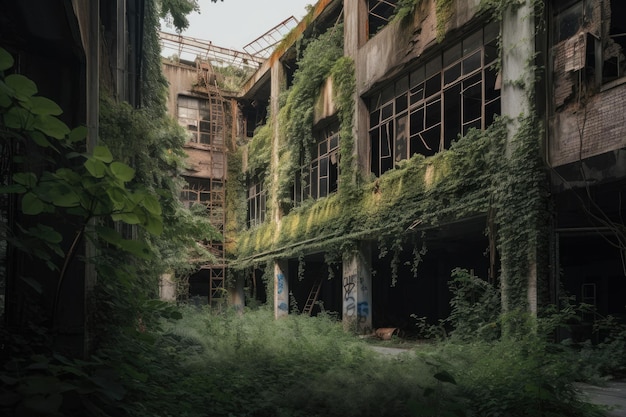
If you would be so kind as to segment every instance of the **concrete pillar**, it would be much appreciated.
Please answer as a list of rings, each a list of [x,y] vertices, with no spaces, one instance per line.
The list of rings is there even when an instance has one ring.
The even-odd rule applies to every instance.
[[[287,316],[289,312],[289,301],[288,270],[288,264],[286,260],[281,260],[279,261],[275,261],[274,268],[274,310],[276,319]]]
[[[88,4],[88,22],[86,30],[83,34],[86,56],[86,122],[88,129],[86,141],[87,151],[91,152],[98,143],[99,131],[99,110],[100,46],[100,0],[91,0]],[[97,282],[97,275],[95,263],[91,262],[97,255],[97,249],[90,239],[85,239],[85,258],[91,261],[85,263],[84,292],[84,300],[85,306],[84,321],[83,356],[87,357],[91,352],[93,346],[91,331],[95,313],[94,304],[94,289]],[[88,225],[88,230],[94,230],[96,223],[94,218]]]
[[[356,251],[350,253],[344,254],[343,265],[343,299],[342,320],[345,328],[364,334],[372,332],[372,312],[371,257],[371,246],[366,243],[362,243]]]
[[[116,89],[118,99],[123,100],[127,99],[126,79],[127,57],[127,26],[126,11],[127,9],[126,0],[117,0],[117,31],[116,38],[117,42],[116,46]]]
[[[172,302],[176,301],[176,284],[174,280],[173,274],[169,273],[161,274],[159,286],[159,298],[164,301],[168,301]]]
[[[286,87],[286,74],[283,65],[279,60],[275,60],[270,70],[271,78],[270,111],[271,122],[273,131],[272,138],[271,179],[272,188],[270,192],[271,203],[269,208],[272,212],[267,214],[271,219],[277,223],[278,232],[280,228],[280,219],[282,216],[278,202],[279,164],[279,159],[281,143],[280,127],[278,121],[278,114],[280,109],[279,104],[279,97],[281,93]]]
[[[362,82],[367,76],[365,72],[366,65],[361,63],[359,51],[361,46],[367,41],[367,30],[368,8],[366,0],[344,0],[344,54],[353,59],[355,66],[355,70],[356,86],[362,85]],[[359,170],[362,174],[367,174],[369,162],[369,135],[367,134],[369,126],[369,111],[364,101],[360,98],[357,88],[353,95],[355,104],[354,115],[354,123],[353,134],[355,139],[354,144],[354,154]]]
[[[535,38],[536,28],[534,14],[534,2],[530,0],[524,0],[513,6],[509,6],[504,13],[501,25],[502,43],[502,84],[501,97],[502,115],[510,118],[504,157],[511,159],[514,150],[520,145],[515,142],[520,126],[520,118],[529,116],[534,112],[535,82]],[[528,309],[531,314],[537,314],[537,275],[538,263],[537,252],[538,248],[536,242],[528,242],[526,257],[528,264],[528,275],[526,279],[526,299],[528,303]],[[503,262],[501,283],[502,305],[505,312],[513,309],[512,302],[514,298],[523,297],[523,294],[513,294],[516,290],[511,284],[512,275]],[[508,254],[502,253],[504,259]]]

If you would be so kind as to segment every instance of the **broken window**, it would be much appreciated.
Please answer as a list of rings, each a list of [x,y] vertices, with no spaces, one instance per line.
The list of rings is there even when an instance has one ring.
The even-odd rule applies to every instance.
[[[379,31],[388,24],[394,15],[397,5],[398,0],[368,0],[368,37],[372,37]]]
[[[208,206],[211,199],[211,180],[207,179],[194,178],[186,177],[187,185],[181,192],[181,200],[186,207],[190,207],[195,204],[200,204]]]
[[[181,192],[181,200],[185,206],[189,208],[195,204],[200,204],[206,207],[207,211],[207,216],[210,222],[220,233],[224,233],[225,215],[224,207],[225,205],[225,184],[223,180],[191,177],[185,177],[187,184]]]
[[[223,114],[222,100],[217,97],[202,98],[180,95],[177,100],[177,111],[179,124],[189,131],[189,142],[194,143],[198,143],[207,145],[224,146],[224,127],[221,121]]]
[[[248,227],[252,227],[261,224],[265,221],[266,209],[266,192],[263,182],[257,178],[253,178],[248,185],[248,215],[247,221]]]
[[[626,74],[626,58],[625,54],[626,48],[626,19],[623,17],[626,16],[626,4],[622,1],[614,0],[610,2],[610,7],[605,9],[605,14],[608,14],[610,22],[605,30],[603,41],[604,46],[603,49],[604,54],[603,61],[603,81],[606,82],[622,77]]]
[[[338,186],[339,166],[339,143],[338,124],[333,125],[319,130],[315,133],[316,140],[316,144],[312,152],[312,156],[310,164],[301,166],[301,168],[297,174],[294,185],[294,201],[297,205],[309,197],[316,199],[324,197],[336,191]]]
[[[623,1],[613,0],[582,0],[565,2],[554,0],[553,5],[552,39],[554,105],[558,108],[576,100],[582,95],[593,93],[598,86],[624,76],[626,71],[626,60],[624,51],[626,47],[626,24],[623,17],[626,12],[626,5]]]
[[[396,163],[417,154],[429,156],[449,147],[459,135],[464,136],[472,128],[483,129],[490,125],[500,110],[500,91],[496,84],[497,74],[494,64],[498,54],[497,39],[499,30],[497,24],[490,24],[441,52],[422,65],[403,75],[385,86],[369,99],[370,121],[371,171],[377,176],[393,168]]]

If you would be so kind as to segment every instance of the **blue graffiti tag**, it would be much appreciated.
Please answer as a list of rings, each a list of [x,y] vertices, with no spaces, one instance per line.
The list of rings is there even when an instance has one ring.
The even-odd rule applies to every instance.
[[[284,290],[284,276],[282,273],[278,273],[277,276],[277,292],[278,294],[282,294]]]
[[[288,307],[286,303],[284,302],[283,302],[278,305],[278,309],[284,311],[288,311]]]
[[[360,318],[366,318],[369,314],[369,306],[368,302],[361,302],[357,304],[357,316]]]

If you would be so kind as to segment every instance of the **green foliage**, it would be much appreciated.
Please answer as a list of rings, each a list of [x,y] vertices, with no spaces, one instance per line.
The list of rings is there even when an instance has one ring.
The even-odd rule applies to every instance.
[[[99,238],[139,257],[146,257],[149,253],[148,248],[140,242],[133,242],[125,239],[114,230],[103,223],[94,228],[87,226],[93,220],[110,220],[141,226],[148,232],[156,235],[160,234],[163,228],[160,205],[156,197],[147,188],[137,187],[131,188],[127,185],[135,176],[135,170],[125,163],[115,160],[107,146],[99,145],[89,152],[84,152],[87,129],[82,127],[71,130],[57,117],[63,112],[52,100],[36,95],[37,87],[34,82],[21,75],[13,74],[5,76],[3,72],[0,76],[0,95],[1,135],[6,147],[27,147],[32,149],[28,159],[14,154],[12,178],[0,190],[4,194],[16,194],[21,197],[21,213],[27,216],[37,216],[38,222],[28,228],[20,226],[20,233],[10,237],[11,243],[18,249],[45,262],[50,268],[60,270],[59,286],[80,242],[86,234],[91,239]],[[60,219],[76,228],[74,241],[66,252],[61,249],[62,235],[55,231],[56,221],[44,220],[44,213],[47,218]],[[12,58],[2,49],[3,69],[11,68]]]
[[[437,41],[440,42],[444,39],[446,31],[446,27],[448,23],[454,12],[453,8],[454,2],[453,0],[436,0],[436,6],[437,28]]]
[[[475,340],[470,343],[450,343],[442,345],[436,356],[441,358],[456,372],[455,377],[464,397],[472,400],[467,407],[475,415],[493,416],[502,415],[515,417],[520,416],[602,416],[599,408],[583,402],[572,382],[576,380],[568,357],[553,349],[542,338],[529,334],[519,339],[504,339],[492,342]]]
[[[266,177],[269,173],[271,159],[272,145],[272,133],[271,125],[267,124],[257,128],[254,133],[254,135],[248,145],[248,164],[247,171],[250,176],[258,175],[262,178]]]
[[[501,310],[499,289],[481,278],[473,275],[467,270],[456,268],[452,271],[449,287],[452,294],[450,302],[451,313],[445,320],[445,324],[452,327],[451,337],[467,341],[479,339],[485,341],[497,340],[500,336],[499,319]]]
[[[192,12],[200,12],[200,8],[197,0],[159,0],[160,4],[160,11],[159,16],[164,19],[170,24],[174,26],[177,32],[181,32],[188,28],[189,24],[187,17],[188,14]],[[217,0],[210,0],[216,4]]]
[[[297,208],[282,218],[279,234],[270,223],[241,234],[238,248],[240,257],[244,259],[256,253],[276,250],[271,256],[289,257],[303,250],[302,246],[293,249],[298,242],[309,240],[306,249],[326,251],[328,247],[336,248],[343,247],[358,239],[377,237],[383,242],[387,240],[391,242],[401,237],[404,245],[407,239],[413,244],[421,245],[417,242],[411,242],[411,234],[406,232],[415,221],[423,227],[433,227],[442,223],[487,211],[493,195],[501,185],[496,176],[502,162],[503,140],[506,136],[506,122],[500,118],[485,131],[472,130],[449,149],[430,158],[417,155],[398,164],[396,168],[361,186],[351,199],[350,210],[345,210],[341,202],[344,197],[340,192],[319,200],[310,205]],[[232,265],[245,267],[247,262]]]
[[[306,46],[301,57],[298,61],[298,68],[294,74],[293,84],[288,93],[285,104],[280,110],[278,119],[286,141],[286,145],[280,156],[281,173],[278,185],[279,201],[290,204],[290,190],[296,171],[302,164],[307,165],[311,162],[311,149],[315,142],[312,132],[315,103],[324,82],[331,74],[333,67],[343,55],[343,25],[338,25],[328,29],[325,33],[310,41]]]
[[[227,155],[228,161],[228,180],[226,184],[226,208],[227,212],[225,230],[225,249],[228,255],[232,256],[236,249],[236,243],[240,232],[246,224],[247,210],[247,205],[245,179],[242,166],[242,150],[240,148],[236,150],[230,150]]]
[[[253,67],[246,67],[244,68],[232,65],[226,66],[220,66],[216,65],[212,68],[219,76],[217,80],[218,86],[223,90],[236,92],[241,90],[241,88],[254,72]]]
[[[422,0],[399,0],[396,7],[394,14],[394,19],[402,20],[412,15],[421,4]]]
[[[339,194],[343,204],[347,204],[357,196],[357,184],[361,183],[360,178],[360,174],[355,163],[354,144],[354,96],[356,89],[355,71],[353,59],[347,57],[340,57],[330,70],[334,88],[334,99],[336,103],[340,125],[340,130],[339,135],[340,139],[339,146],[340,151],[339,172],[339,177],[338,181],[341,185]]]
[[[178,197],[183,184],[180,173],[184,164],[185,155],[182,147],[185,142],[185,134],[182,128],[166,115],[163,107],[159,118],[154,117],[160,113],[154,108],[134,109],[126,103],[117,103],[105,96],[101,100],[100,131],[102,141],[108,145],[115,157],[126,161],[134,166],[138,172],[132,184],[152,190],[158,195],[162,208],[162,215],[165,221],[162,234],[157,237],[143,236],[157,256],[145,265],[150,274],[158,275],[167,271],[183,276],[199,264],[215,259],[200,243],[204,240],[221,240],[219,233],[210,225],[205,207],[188,208],[184,207]]]

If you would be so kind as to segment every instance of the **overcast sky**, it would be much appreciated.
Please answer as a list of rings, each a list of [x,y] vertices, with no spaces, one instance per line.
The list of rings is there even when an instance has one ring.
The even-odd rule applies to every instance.
[[[243,50],[243,47],[286,19],[293,15],[298,21],[307,13],[306,6],[314,4],[318,0],[226,0],[214,3],[209,0],[198,0],[202,13],[194,13],[189,16],[190,26],[182,35],[210,41],[215,45],[236,50]],[[174,33],[174,29],[163,26],[164,31]]]

